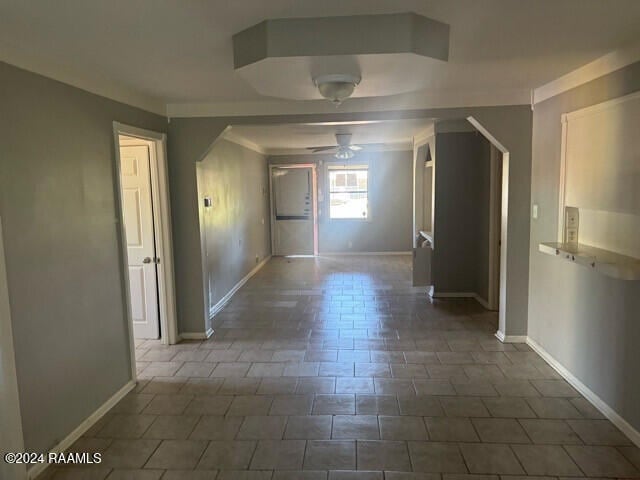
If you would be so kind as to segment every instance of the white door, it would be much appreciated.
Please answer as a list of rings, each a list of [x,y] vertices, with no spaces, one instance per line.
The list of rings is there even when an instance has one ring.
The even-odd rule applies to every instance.
[[[150,174],[150,155],[148,146],[122,146],[120,150],[123,212],[127,245],[129,272],[129,284],[134,334],[134,338],[155,339],[159,338],[159,318],[157,276]]]
[[[274,239],[275,255],[314,255],[314,223],[312,203],[312,168],[273,168],[272,173],[274,219],[275,223]]]

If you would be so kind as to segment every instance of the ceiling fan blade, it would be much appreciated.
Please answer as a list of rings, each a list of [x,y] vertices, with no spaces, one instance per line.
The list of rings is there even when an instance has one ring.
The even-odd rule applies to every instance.
[[[320,146],[316,147],[307,147],[307,149],[313,152],[320,152],[330,150],[337,148],[336,146]]]
[[[349,145],[349,147],[347,147],[353,151],[359,151],[363,149],[363,147],[359,145]]]
[[[386,143],[369,143],[365,144],[361,144],[358,146],[362,149],[378,148],[383,147],[389,145]]]

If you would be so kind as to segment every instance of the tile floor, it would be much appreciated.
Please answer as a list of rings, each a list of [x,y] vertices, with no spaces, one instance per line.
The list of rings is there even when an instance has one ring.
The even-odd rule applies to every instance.
[[[71,448],[76,451],[102,451],[104,462],[95,468],[60,467],[46,473],[56,479],[272,480],[453,480],[597,478],[640,478],[640,451],[526,345],[504,345],[495,339],[496,317],[471,300],[428,301],[423,289],[410,287],[410,258],[402,256],[274,259],[236,294],[231,303],[214,319],[215,336],[209,340],[165,347],[154,341],[137,341],[139,385]]]

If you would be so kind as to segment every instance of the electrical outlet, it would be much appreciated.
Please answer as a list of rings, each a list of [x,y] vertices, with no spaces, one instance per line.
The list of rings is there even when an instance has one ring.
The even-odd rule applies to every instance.
[[[256,254],[255,259],[256,264],[258,264],[260,262],[260,258],[258,254],[257,256]]]

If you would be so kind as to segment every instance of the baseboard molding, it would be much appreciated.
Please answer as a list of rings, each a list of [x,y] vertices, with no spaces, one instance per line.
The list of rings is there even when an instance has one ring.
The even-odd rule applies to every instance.
[[[48,452],[59,453],[64,452],[95,424],[124,397],[135,388],[136,382],[132,380],[126,384],[85,420],[65,438],[52,448]],[[36,464],[27,471],[28,478],[33,479],[42,473],[48,466],[47,462]]]
[[[179,334],[180,340],[205,340],[211,337],[214,332],[213,328],[209,327],[206,332],[184,332]]]
[[[385,251],[363,252],[338,251],[340,252],[320,252],[318,256],[370,256],[377,255],[375,256],[394,255],[410,255],[413,253],[410,251]]]
[[[432,298],[471,298],[475,299],[478,303],[486,309],[491,310],[487,301],[478,294],[473,292],[435,292],[432,288],[429,294]]]
[[[604,401],[577,378],[550,354],[541,346],[535,341],[528,336],[526,343],[537,353],[570,384],[591,403],[607,418],[631,440],[636,446],[640,447],[640,433],[624,419]]]
[[[216,304],[210,308],[209,317],[211,319],[221,311],[231,299],[236,292],[243,286],[271,259],[271,255],[269,255],[258,264],[246,275],[220,300]]]
[[[502,331],[498,330],[497,332],[496,330],[495,336],[503,343],[527,343],[528,338],[529,337],[525,336],[505,335]]]

